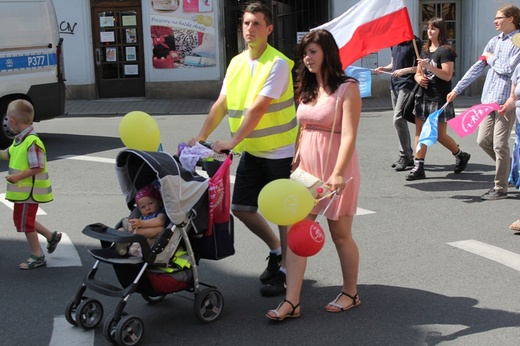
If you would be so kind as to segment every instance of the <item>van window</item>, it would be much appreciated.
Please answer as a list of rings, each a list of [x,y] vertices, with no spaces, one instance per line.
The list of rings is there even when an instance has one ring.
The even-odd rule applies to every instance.
[[[0,32],[14,33],[7,35],[2,35],[2,40],[0,40],[0,50],[9,48],[9,49],[25,47],[26,48],[34,46],[36,43],[41,44],[43,41],[51,45],[53,40],[49,35],[52,31],[50,27],[49,15],[48,11],[49,9],[45,2],[30,2],[26,3],[19,3],[15,7],[10,3],[0,3],[0,13],[2,13],[2,18],[0,21]]]

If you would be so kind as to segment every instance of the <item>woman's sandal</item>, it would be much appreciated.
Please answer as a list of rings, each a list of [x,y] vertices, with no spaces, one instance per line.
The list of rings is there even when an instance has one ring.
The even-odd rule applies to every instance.
[[[324,309],[328,312],[334,313],[343,312],[355,307],[360,306],[361,302],[358,297],[358,296],[357,292],[354,296],[352,296],[344,292],[341,292],[336,298],[336,299],[328,304]],[[341,297],[343,295],[348,297],[352,299],[352,304],[347,306],[342,306],[337,303]],[[332,308],[329,307],[334,307]]]
[[[296,318],[300,317],[300,312],[296,313],[295,311],[300,305],[299,303],[296,305],[285,299],[278,305],[278,307],[274,310],[269,310],[265,317],[269,318],[270,320],[277,321],[281,321],[285,319],[286,318]],[[291,312],[282,316],[280,316],[279,311],[279,310],[284,303],[288,303],[292,308]],[[272,313],[276,316],[272,316],[268,313]]]
[[[509,226],[509,229],[515,232],[520,232],[520,219],[518,219]]]

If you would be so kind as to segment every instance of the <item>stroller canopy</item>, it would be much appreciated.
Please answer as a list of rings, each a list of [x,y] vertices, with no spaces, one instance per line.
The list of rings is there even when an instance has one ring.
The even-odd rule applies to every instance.
[[[122,191],[126,198],[126,202],[129,209],[133,210],[135,206],[134,198],[137,190],[156,181],[159,183],[164,207],[166,212],[172,223],[178,225],[183,223],[187,218],[190,211],[201,198],[205,196],[208,188],[208,180],[201,176],[192,173],[187,170],[171,155],[165,152],[148,152],[130,149],[127,149],[120,152],[116,159],[116,174]]]

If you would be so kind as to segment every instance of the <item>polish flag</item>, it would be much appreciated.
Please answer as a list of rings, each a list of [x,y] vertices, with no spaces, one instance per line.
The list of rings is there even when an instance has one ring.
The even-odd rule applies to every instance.
[[[334,37],[340,49],[340,55],[343,68],[345,69],[357,60],[369,54],[400,43],[414,39],[414,35],[408,12],[403,0],[361,0],[347,11],[337,18],[314,29],[324,29],[329,31]]]

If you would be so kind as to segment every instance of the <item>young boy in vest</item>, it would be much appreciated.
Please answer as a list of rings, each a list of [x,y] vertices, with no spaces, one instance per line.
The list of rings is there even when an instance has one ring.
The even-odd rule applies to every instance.
[[[24,232],[30,247],[31,255],[27,260],[19,264],[19,268],[23,270],[33,269],[45,265],[46,261],[38,240],[38,234],[43,235],[47,240],[47,253],[53,253],[61,239],[62,234],[58,232],[52,232],[36,221],[36,215],[39,203],[45,203],[53,200],[52,190],[47,170],[46,153],[44,145],[37,135],[32,125],[34,116],[33,106],[28,101],[19,99],[11,102],[8,106],[6,113],[9,127],[12,132],[17,134],[11,146],[1,152],[1,160],[9,160],[9,173],[5,178],[7,182],[6,199],[14,203],[13,216],[14,223],[18,232]]]

